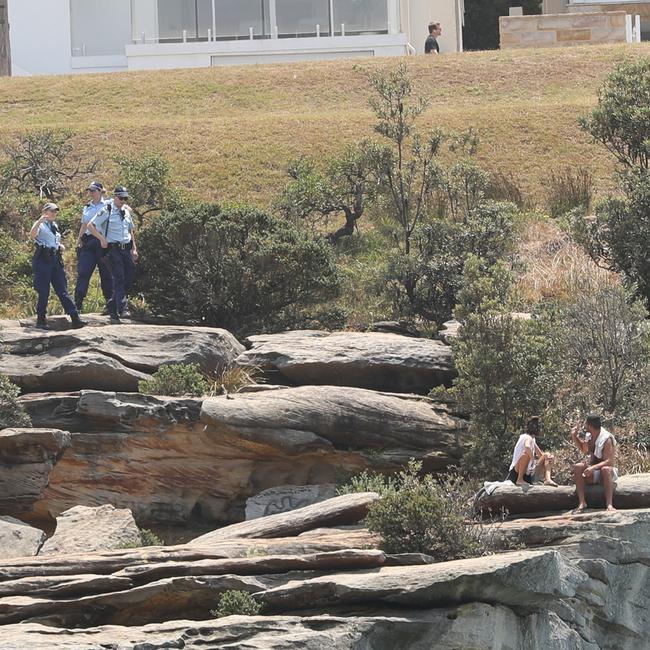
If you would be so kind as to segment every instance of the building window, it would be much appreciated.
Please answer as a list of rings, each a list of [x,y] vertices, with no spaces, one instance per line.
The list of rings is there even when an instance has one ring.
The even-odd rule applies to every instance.
[[[330,27],[330,5],[329,0],[276,0],[276,11],[278,34],[279,38],[286,38],[308,36],[316,36],[318,24],[321,35],[329,35]]]
[[[269,0],[215,0],[216,24],[216,38],[226,40],[232,40],[249,38],[251,27],[255,37],[270,37],[269,18]]]
[[[333,25],[335,34],[341,34],[341,26],[343,23],[346,34],[382,33],[388,32],[388,5],[387,0],[333,0]]]
[[[73,56],[125,55],[125,45],[131,42],[131,0],[111,0],[111,9],[107,11],[105,0],[70,0],[70,17],[72,52]]]
[[[211,0],[158,0],[157,4],[159,40],[168,42],[182,40],[184,36],[188,41],[207,40],[208,30],[212,28],[212,5]]]

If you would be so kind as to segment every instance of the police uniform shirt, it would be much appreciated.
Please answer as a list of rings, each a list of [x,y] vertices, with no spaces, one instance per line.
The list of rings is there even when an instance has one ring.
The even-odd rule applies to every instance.
[[[83,212],[81,220],[82,224],[86,224],[90,222],[99,212],[105,208],[107,204],[107,200],[101,198],[98,204],[91,202],[84,206]],[[90,235],[91,234],[87,229],[84,234]]]
[[[40,246],[58,250],[60,244],[61,236],[54,222],[44,221],[40,226],[35,239],[35,243]],[[37,222],[35,222],[32,227],[34,227]]]
[[[91,220],[93,224],[98,231],[106,237],[108,243],[119,243],[124,244],[130,242],[132,238],[131,233],[134,228],[132,219],[129,211],[124,209],[119,210],[112,200]],[[108,208],[109,204],[111,207],[110,214]],[[121,211],[124,216],[122,218]],[[108,220],[108,226],[106,225]]]

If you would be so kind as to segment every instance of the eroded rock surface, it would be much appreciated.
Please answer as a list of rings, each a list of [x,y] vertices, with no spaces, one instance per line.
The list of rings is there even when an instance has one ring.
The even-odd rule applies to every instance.
[[[336,485],[332,484],[324,485],[287,485],[270,488],[246,500],[245,520],[254,519],[268,515],[286,512],[317,503],[336,496]]]
[[[140,545],[140,532],[130,511],[126,509],[116,509],[111,505],[107,505],[94,508],[82,506],[76,506],[64,512],[57,517],[56,530],[53,536],[47,540],[41,549],[39,555],[52,555],[65,553],[88,552],[116,549],[126,545]]]
[[[51,520],[74,505],[97,506],[107,504],[130,509],[140,525],[183,523],[193,520],[228,523],[244,520],[245,499],[265,489],[287,484],[301,485],[333,483],[365,469],[396,470],[412,457],[422,459],[427,470],[436,470],[458,461],[462,454],[467,421],[450,415],[445,408],[425,398],[383,394],[368,390],[338,387],[317,386],[203,399],[163,398],[136,394],[83,391],[79,394],[31,395],[22,400],[35,426],[55,426],[69,431],[70,447],[53,463],[39,465],[41,480],[37,489],[26,489],[19,502],[37,520]],[[0,514],[15,514],[9,504]]]
[[[501,529],[527,547],[486,557],[434,564],[409,564],[405,555],[398,564],[377,550],[346,550],[302,555],[298,546],[288,555],[251,555],[247,549],[263,540],[231,539],[204,546],[184,546],[71,556],[65,565],[63,556],[26,559],[0,565],[0,619],[3,648],[96,648],[104,645],[122,650],[144,647],[225,647],[352,650],[361,647],[376,650],[392,650],[396,647],[458,649],[520,648],[574,650],[639,650],[650,634],[650,510],[629,510],[612,513],[598,512],[571,518],[563,516],[508,521]],[[212,619],[208,613],[224,590],[234,588],[248,591],[266,607],[265,616]],[[291,537],[263,541],[291,548]],[[309,531],[314,538],[325,532]],[[543,538],[544,548],[534,548]],[[70,570],[87,571],[77,575]]]
[[[198,363],[206,372],[214,373],[230,365],[244,349],[231,334],[224,330],[212,328],[127,324],[60,331],[44,331],[31,327],[26,327],[15,321],[1,321],[4,351],[0,359],[0,373],[6,374],[26,392],[69,391],[86,389],[128,391],[137,391],[139,381],[146,378],[162,365],[173,363]]]
[[[439,341],[413,338],[392,334],[375,332],[371,333],[307,331],[294,331],[279,334],[252,336],[245,341],[249,349],[237,358],[238,365],[260,368],[272,381],[288,383],[292,385],[332,385],[358,387],[384,391],[427,393],[433,386],[450,385],[455,375],[450,347]]]
[[[18,557],[35,556],[38,552],[46,537],[43,531],[11,517],[0,517],[0,560]]]

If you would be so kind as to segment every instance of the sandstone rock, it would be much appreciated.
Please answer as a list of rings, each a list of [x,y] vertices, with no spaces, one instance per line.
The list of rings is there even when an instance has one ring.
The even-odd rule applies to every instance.
[[[439,341],[411,338],[395,334],[340,332],[334,333],[315,331],[296,331],[273,335],[251,336],[246,341],[249,349],[237,358],[238,365],[257,367],[264,371],[271,381],[288,383],[292,385],[334,385],[356,387],[387,391],[425,393],[439,384],[451,385],[454,375],[451,348]]]
[[[51,429],[5,429],[0,432],[0,506],[0,514],[8,514],[17,515],[30,510],[34,502],[41,497],[48,484],[50,473],[71,443],[70,433]]]
[[[281,486],[274,488],[270,488],[246,500],[246,520],[250,520],[265,516],[293,510],[326,500],[336,496],[336,487],[333,483],[325,485],[307,485],[301,486],[293,485]]]
[[[196,545],[202,546],[223,540],[243,537],[250,538],[264,538],[282,537],[294,535],[319,526],[356,523],[364,518],[370,505],[380,497],[375,492],[342,495],[323,502],[288,512],[268,516],[253,520],[231,525],[203,535],[189,543],[190,547]]]
[[[492,494],[479,494],[476,504],[477,509],[488,511],[497,512],[503,508],[512,514],[531,513],[558,510],[568,510],[577,507],[577,498],[574,486],[549,487],[542,485],[535,485],[525,488],[510,484],[498,485]],[[617,482],[614,495],[614,506],[618,508],[639,508],[650,507],[650,474],[622,475]],[[586,496],[589,507],[603,508],[605,505],[602,485],[587,486]]]
[[[56,331],[44,331],[22,326],[14,321],[1,321],[5,351],[0,360],[0,373],[6,374],[26,392],[79,390],[85,389],[137,391],[138,382],[166,363],[199,363],[206,372],[214,372],[230,365],[243,349],[233,336],[224,330],[201,327],[184,327],[125,324],[117,326],[89,327],[78,330]]]
[[[485,603],[472,604],[427,611],[390,611],[351,617],[326,615],[304,617],[288,616],[231,617],[198,621],[176,621],[137,627],[114,626],[85,629],[61,629],[34,624],[8,625],[3,628],[4,650],[71,650],[95,650],[99,647],[112,647],[118,650],[134,650],[138,648],[183,648],[187,650],[202,650],[206,648],[245,648],[251,650],[355,650],[362,647],[371,650],[393,650],[397,648],[445,650],[503,648],[525,648],[529,650],[544,650],[541,640],[553,640],[553,650],[584,650],[590,648],[568,624],[553,613],[545,612],[527,617],[502,606]]]
[[[41,549],[39,555],[50,555],[66,553],[87,552],[116,549],[126,544],[140,545],[140,532],[129,509],[117,510],[110,504],[95,508],[76,506],[62,513],[57,519],[56,531],[52,537],[47,540]]]
[[[71,445],[56,465],[43,470],[43,489],[28,491],[24,499],[33,520],[46,523],[74,505],[97,506],[109,503],[116,507],[131,509],[137,522],[146,528],[159,523],[184,525],[190,521],[228,523],[244,520],[245,499],[266,489],[282,485],[329,484],[367,469],[395,471],[412,457],[422,459],[427,470],[440,470],[462,457],[467,422],[427,398],[391,395],[355,388],[315,386],[204,399],[165,398],[134,394],[83,391],[79,394],[29,395],[23,402],[35,426],[61,426],[72,432]],[[3,514],[17,514],[8,508]]]
[[[0,559],[3,560],[10,558],[31,556],[35,556],[39,550],[46,537],[45,533],[39,529],[30,526],[19,520],[9,517],[0,517]]]
[[[449,345],[450,345],[452,340],[458,337],[462,324],[454,319],[444,322],[442,328],[438,333],[438,334],[442,341]]]

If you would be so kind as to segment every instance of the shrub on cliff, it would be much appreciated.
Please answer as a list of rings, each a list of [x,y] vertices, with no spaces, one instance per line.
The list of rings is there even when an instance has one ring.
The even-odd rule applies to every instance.
[[[310,307],[335,296],[339,287],[339,277],[326,242],[309,234],[299,226],[251,208],[231,206],[204,205],[164,214],[144,227],[140,235],[140,270],[138,287],[152,311],[164,315],[180,317],[184,320],[196,320],[206,325],[223,327],[239,335],[255,332],[278,330],[301,321]]]
[[[212,615],[218,618],[234,615],[255,616],[259,614],[261,610],[261,606],[250,593],[239,590],[227,590],[221,594],[217,608],[211,611]]]
[[[139,382],[139,392],[152,395],[179,396],[203,396],[209,392],[209,385],[198,364],[169,364],[161,367],[148,379]]]
[[[357,481],[357,487],[363,491],[370,485],[380,485],[381,498],[370,506],[365,522],[369,530],[381,534],[381,548],[389,553],[425,553],[440,561],[444,561],[479,556],[489,552],[498,546],[495,529],[484,525],[474,513],[472,503],[473,489],[458,477],[448,477],[440,481],[430,475],[421,476],[422,463],[411,460],[407,468],[388,480],[379,479],[370,481],[367,474]],[[349,486],[345,486],[340,490],[345,493],[355,486],[353,482]]]
[[[0,374],[0,429],[15,427],[26,427],[30,426],[30,419],[23,407],[18,400],[18,396],[20,392],[19,388],[4,375]]]

